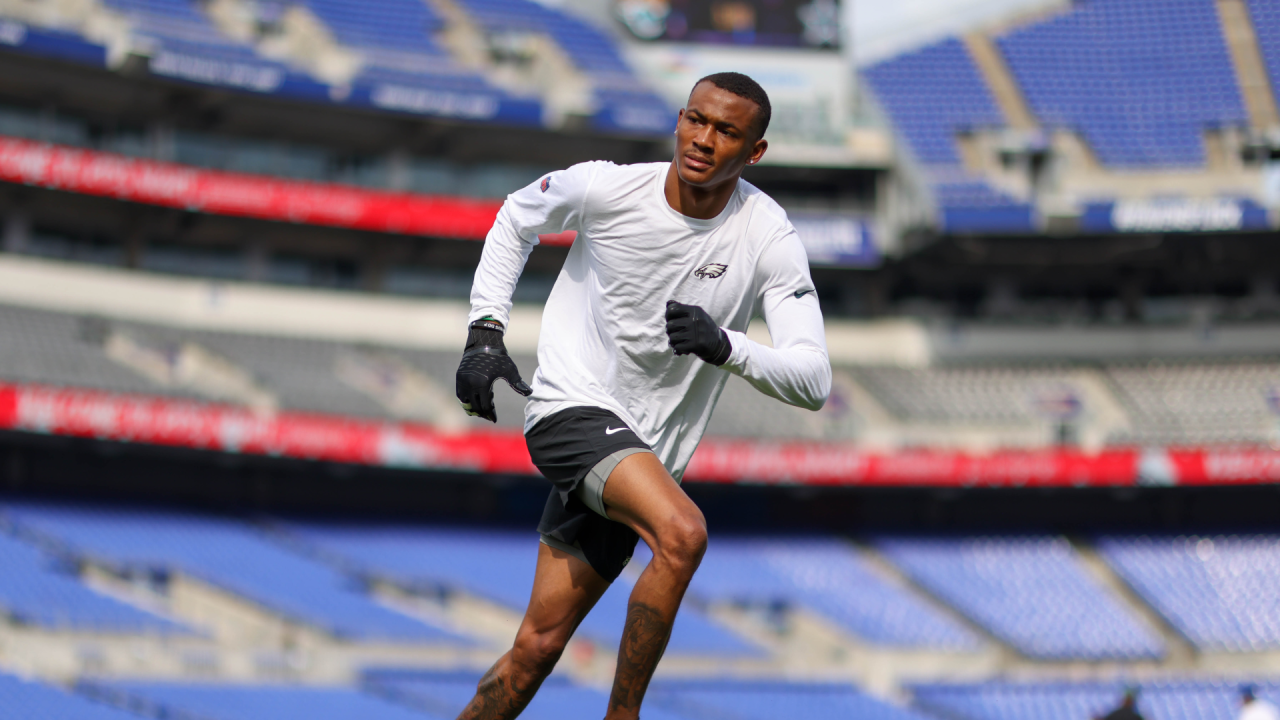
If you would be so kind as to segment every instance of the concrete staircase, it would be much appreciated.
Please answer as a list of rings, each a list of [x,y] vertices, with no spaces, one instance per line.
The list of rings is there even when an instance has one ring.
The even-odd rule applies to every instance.
[[[1035,131],[1039,126],[1016,80],[991,36],[984,32],[972,32],[964,36],[964,42],[988,87],[992,92],[1009,128],[1020,131]]]
[[[1258,43],[1256,34],[1248,8],[1244,0],[1218,0],[1216,4],[1225,40],[1230,53],[1251,127],[1256,130],[1264,130],[1280,126],[1280,112],[1277,108],[1277,100],[1268,76]]]

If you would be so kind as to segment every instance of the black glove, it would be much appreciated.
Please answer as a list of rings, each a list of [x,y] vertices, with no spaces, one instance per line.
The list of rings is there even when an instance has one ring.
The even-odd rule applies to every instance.
[[[471,324],[463,356],[456,375],[456,394],[467,414],[480,417],[496,423],[493,384],[500,378],[506,381],[514,391],[526,397],[533,391],[520,377],[517,367],[506,351],[503,341],[502,325],[493,320],[481,320]]]
[[[732,349],[728,336],[717,324],[705,310],[695,305],[687,305],[674,301],[668,301],[666,307],[666,329],[669,339],[669,343],[676,355],[693,354],[714,366],[721,366],[729,359]]]

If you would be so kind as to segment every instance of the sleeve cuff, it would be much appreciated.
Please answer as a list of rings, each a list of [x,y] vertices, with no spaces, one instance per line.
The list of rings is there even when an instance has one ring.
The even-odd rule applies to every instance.
[[[741,376],[745,370],[749,356],[748,346],[749,342],[747,336],[743,333],[728,329],[722,328],[729,341],[731,348],[730,357],[719,367]]]

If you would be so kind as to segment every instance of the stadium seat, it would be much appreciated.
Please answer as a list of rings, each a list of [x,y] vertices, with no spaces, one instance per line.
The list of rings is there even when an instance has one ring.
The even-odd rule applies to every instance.
[[[1115,168],[1160,168],[1201,167],[1206,162],[1202,134],[1211,128],[1247,126],[1245,111],[1214,4],[1207,0],[1095,0],[1074,5],[1072,11],[1010,31],[997,41],[1030,106],[1044,125],[1079,131],[1103,165]]]
[[[964,45],[957,38],[948,38],[929,46],[894,57],[864,69],[863,74],[917,161],[923,165],[942,213],[943,229],[952,232],[990,231],[999,232],[1029,232],[1035,227],[1031,204],[998,190],[982,179],[968,176],[962,166],[957,140],[958,133],[1002,127],[1004,121],[993,96]]]
[[[6,717],[35,720],[47,718],[61,720],[137,720],[137,715],[92,701],[82,696],[65,692],[40,682],[20,679],[10,674],[0,673],[0,709]]]
[[[463,591],[482,597],[522,614],[530,598],[539,539],[534,531],[505,531],[434,527],[374,526],[290,522],[282,525],[288,532],[330,557],[336,557],[372,576],[385,577],[406,587]],[[696,655],[758,655],[762,651],[712,622],[696,608],[687,607],[678,615],[667,652]],[[610,588],[581,625],[578,631],[609,648],[617,647],[626,616],[626,606],[633,580],[624,575]]]
[[[1280,0],[1248,0],[1248,5],[1259,47],[1269,74],[1273,91],[1280,87]]]
[[[1280,388],[1280,365],[1256,362],[1150,363],[1138,365],[1115,364],[1105,369],[1118,399],[1124,404],[1132,423],[1132,430],[1109,440],[1117,444],[1266,444],[1273,438],[1276,419],[1268,405],[1270,394]]]
[[[461,645],[471,645],[472,641],[443,629],[433,627],[378,605],[347,577],[321,563],[281,547],[251,525],[236,519],[158,510],[132,510],[8,502],[3,506],[6,515],[16,526],[60,544],[65,552],[124,570],[177,570],[258,604],[285,617],[327,630],[340,638]]]
[[[861,720],[930,720],[929,716],[914,710],[893,705],[865,694],[848,685],[833,684],[730,680],[695,680],[686,682],[657,681],[651,686],[647,699],[646,710],[651,705],[673,710],[688,718],[731,718],[735,720],[776,720],[780,718],[804,718],[808,720],[844,720],[852,717]]]
[[[1064,538],[1044,537],[899,538],[887,537],[874,541],[877,548],[919,584],[1028,657],[1059,660],[1154,659],[1164,655],[1163,643],[1155,631],[1121,605],[1120,601],[1085,573],[1069,543]]]
[[[1044,420],[1035,407],[1039,394],[1051,389],[1074,389],[1074,384],[1068,371],[1054,368],[998,367],[923,368],[867,367],[854,370],[856,378],[896,417],[909,420],[938,423],[1012,424]]]
[[[594,116],[596,126],[603,129],[650,133],[674,129],[674,111],[634,74],[623,58],[615,42],[604,31],[569,13],[529,0],[461,0],[461,5],[472,19],[491,34],[511,31],[541,33],[551,37],[567,55],[576,68],[589,77],[593,85],[597,110]]]
[[[191,398],[196,396],[177,391],[170,391],[109,360],[102,350],[101,321],[71,314],[0,305],[0,381],[39,384],[77,386],[124,393],[154,394],[163,392]]]
[[[430,714],[422,710],[402,707],[373,695],[346,688],[267,685],[200,684],[147,682],[112,682],[90,681],[80,685],[83,692],[133,708],[144,709],[149,717],[172,718],[199,718],[203,720],[281,720],[285,718],[305,718],[309,720],[448,720],[453,714]]]
[[[95,592],[81,582],[72,567],[68,567],[55,555],[41,551],[29,543],[0,533],[0,608],[13,622],[64,631],[74,630],[104,633],[183,634],[192,632],[180,624],[133,607],[111,597]]]
[[[933,684],[916,686],[913,690],[916,706],[940,717],[974,720],[1012,720],[1026,718],[1041,720],[1076,720],[1101,717],[1117,706],[1127,684],[1123,682],[1052,682],[1020,683],[996,681],[976,684]],[[1238,683],[1220,681],[1153,681],[1135,678],[1129,683],[1139,689],[1138,709],[1145,717],[1162,720],[1234,720],[1239,710]],[[1280,684],[1259,684],[1259,695],[1273,701],[1280,696]]]
[[[1280,648],[1280,537],[1272,535],[1211,536],[1143,537],[1103,537],[1096,542],[1099,552],[1121,576],[1185,637],[1205,652],[1258,652]]]
[[[437,673],[381,671],[368,673],[365,679],[365,686],[367,691],[417,710],[448,718],[455,717],[474,695],[479,676],[471,673]],[[609,696],[606,691],[573,684],[554,674],[542,685],[534,699],[520,715],[523,720],[563,720],[567,718],[592,718],[603,715],[608,706]],[[652,701],[644,705],[644,719],[649,720],[693,720],[685,716],[673,714]]]
[[[899,648],[933,649],[941,651],[976,650],[982,642],[963,626],[933,608],[906,588],[893,583],[872,569],[845,541],[832,539],[738,538],[713,537],[689,591],[690,596],[706,603],[730,603],[761,607],[781,606],[806,609],[825,618],[871,645]],[[652,556],[641,546],[634,561],[642,565]]]

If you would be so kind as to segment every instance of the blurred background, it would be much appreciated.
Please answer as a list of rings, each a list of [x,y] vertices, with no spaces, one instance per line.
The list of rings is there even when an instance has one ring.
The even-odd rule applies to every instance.
[[[770,152],[746,177],[784,205],[809,251],[834,366],[834,394],[818,414],[786,408],[732,377],[684,484],[708,516],[712,540],[646,704],[647,719],[1089,720],[1119,706],[1127,689],[1148,720],[1235,719],[1245,683],[1265,702],[1280,690],[1280,0],[16,0],[0,3],[0,715],[15,718],[265,720],[452,719],[486,667],[509,646],[530,590],[545,483],[532,468],[520,434],[522,399],[499,387],[497,427],[463,416],[451,394],[473,271],[504,195],[572,163],[668,161],[675,114],[697,77],[728,69],[752,74],[773,97]],[[645,548],[585,623],[526,718],[601,717],[629,590],[646,559]],[[574,236],[544,236],[520,283],[507,342],[526,378],[533,374],[541,309]]]

